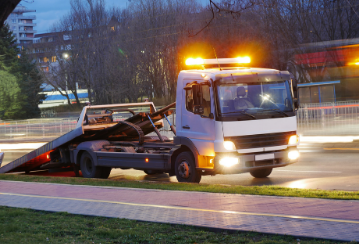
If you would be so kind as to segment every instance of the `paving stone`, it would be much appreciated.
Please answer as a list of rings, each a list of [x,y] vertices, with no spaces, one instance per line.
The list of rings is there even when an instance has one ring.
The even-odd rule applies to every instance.
[[[258,215],[244,215],[239,212],[281,215],[293,215],[305,217],[314,217],[348,220],[359,220],[359,201],[350,201],[298,198],[242,195],[210,193],[137,189],[123,188],[77,186],[57,184],[35,183],[0,181],[0,205],[12,207],[28,208],[39,210],[65,212],[76,214],[123,218],[146,221],[202,226],[214,228],[270,233],[350,241],[359,239],[359,223],[332,222],[320,220],[311,220],[303,218],[294,218]],[[123,203],[133,203],[141,205],[127,205]],[[109,203],[103,201],[111,201],[119,203]],[[174,207],[170,209],[165,206]],[[98,200],[103,202],[91,201]]]

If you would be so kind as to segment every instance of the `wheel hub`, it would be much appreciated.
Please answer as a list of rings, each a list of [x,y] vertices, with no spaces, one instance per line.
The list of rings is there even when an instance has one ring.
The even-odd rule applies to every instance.
[[[184,161],[179,165],[178,170],[179,173],[182,178],[189,178],[189,177],[191,173],[190,167],[188,163],[189,162]]]

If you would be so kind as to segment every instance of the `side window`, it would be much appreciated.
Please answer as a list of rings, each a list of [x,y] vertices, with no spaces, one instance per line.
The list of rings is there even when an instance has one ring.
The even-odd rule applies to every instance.
[[[211,112],[211,104],[210,93],[210,89],[209,85],[202,85],[202,93],[203,97],[202,100],[202,104],[204,111],[203,116],[209,117],[209,115]],[[191,112],[193,113],[193,103],[194,105],[193,98],[193,93],[192,89],[188,89],[187,91],[186,89],[186,109]]]
[[[210,89],[209,85],[203,85],[202,88],[203,99],[202,100],[202,105],[204,109],[203,117],[204,116],[209,117],[209,115],[211,112],[211,104],[210,93]]]
[[[190,90],[186,90],[186,109],[191,112],[193,112],[193,93],[191,89]]]

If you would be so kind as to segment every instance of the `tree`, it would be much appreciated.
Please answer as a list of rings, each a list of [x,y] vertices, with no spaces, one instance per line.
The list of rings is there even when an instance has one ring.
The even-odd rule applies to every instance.
[[[4,23],[4,22],[11,13],[19,3],[22,0],[3,0],[1,1],[0,2],[0,28],[2,28]]]
[[[17,49],[15,45],[15,39],[8,27],[9,26],[4,26],[0,31],[0,119],[23,119],[35,117],[40,117],[40,109],[37,107],[41,100],[46,98],[42,95],[37,94],[42,91],[40,87],[42,82],[37,70],[35,64],[30,62],[25,53]]]

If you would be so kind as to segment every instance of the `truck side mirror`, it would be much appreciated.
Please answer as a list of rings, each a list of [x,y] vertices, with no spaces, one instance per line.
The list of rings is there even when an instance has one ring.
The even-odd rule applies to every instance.
[[[193,97],[194,102],[194,106],[198,105],[202,105],[203,94],[202,91],[202,86],[197,84],[193,84],[195,85],[192,85]]]
[[[299,108],[298,93],[298,87],[297,83],[295,79],[291,79],[291,84],[293,96],[293,100],[294,108],[297,109]]]
[[[293,101],[295,110],[296,109],[300,108],[299,107],[299,103],[297,98],[294,98]]]

